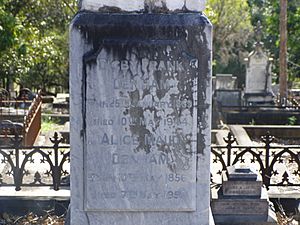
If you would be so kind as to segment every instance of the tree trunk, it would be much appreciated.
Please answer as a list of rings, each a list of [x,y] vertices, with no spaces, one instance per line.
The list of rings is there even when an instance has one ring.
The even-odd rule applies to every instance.
[[[279,56],[280,62],[279,66],[280,72],[279,77],[280,97],[281,102],[284,103],[287,97],[287,82],[288,78],[287,71],[287,0],[280,0],[280,58]]]

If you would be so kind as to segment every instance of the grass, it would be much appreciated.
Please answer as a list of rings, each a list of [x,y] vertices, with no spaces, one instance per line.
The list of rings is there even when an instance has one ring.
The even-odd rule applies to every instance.
[[[57,131],[58,130],[62,128],[64,126],[60,124],[56,120],[50,117],[49,117],[45,119],[42,119],[41,128],[41,132]]]

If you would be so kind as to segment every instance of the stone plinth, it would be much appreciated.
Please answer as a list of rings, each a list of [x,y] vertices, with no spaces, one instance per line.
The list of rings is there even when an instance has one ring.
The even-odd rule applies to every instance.
[[[232,166],[227,168],[228,174],[227,176],[226,173],[223,173],[223,179],[224,181],[228,180],[233,181],[257,181],[258,177],[256,173],[254,172],[249,168],[237,168],[234,166]]]
[[[220,199],[217,201],[213,201],[212,204],[213,212],[216,224],[223,222],[230,221],[234,222],[255,221],[267,221],[268,215],[268,200],[265,198],[261,198],[259,199]]]
[[[74,18],[71,28],[71,74],[70,78],[71,100],[71,171],[73,175],[71,179],[71,225],[95,224],[108,225],[154,225],[166,223],[176,225],[209,225],[209,203],[210,181],[209,163],[210,147],[211,74],[211,24],[201,13],[147,14],[81,12]]]
[[[225,196],[241,196],[239,195],[248,196],[260,196],[261,194],[261,192],[262,182],[255,182],[255,183],[251,181],[241,181],[237,182],[233,181],[223,181],[222,188],[224,197]]]
[[[216,225],[235,224],[263,224],[270,222],[269,205],[268,197],[266,189],[262,187],[262,181],[259,180],[257,175],[248,168],[242,168],[228,167],[228,174],[224,173],[222,175],[222,186],[216,195],[217,190],[213,190],[213,196],[211,205]]]
[[[222,180],[223,178],[222,185],[222,191],[223,197],[242,196],[261,196],[262,185],[262,181],[260,180],[259,179],[257,175],[248,168],[242,169],[237,169],[233,167],[229,167],[228,170],[228,177],[224,174],[223,173]]]

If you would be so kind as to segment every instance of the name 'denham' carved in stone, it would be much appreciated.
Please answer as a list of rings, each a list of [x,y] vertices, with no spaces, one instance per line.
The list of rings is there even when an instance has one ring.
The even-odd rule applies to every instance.
[[[168,44],[159,45],[154,48],[146,44],[141,48],[125,46],[121,43],[113,45],[105,44],[95,53],[91,53],[86,60],[86,131],[87,143],[86,152],[87,190],[92,191],[102,197],[95,200],[90,198],[87,199],[87,208],[93,210],[90,206],[100,208],[126,209],[130,210],[151,208],[159,206],[160,209],[176,208],[189,211],[195,210],[197,130],[197,103],[198,59],[186,52],[177,50],[176,45]],[[102,157],[102,165],[88,165],[89,158],[97,158]],[[150,181],[149,185],[145,187],[146,181]],[[101,190],[97,185],[101,183]],[[105,173],[105,177],[100,176]]]

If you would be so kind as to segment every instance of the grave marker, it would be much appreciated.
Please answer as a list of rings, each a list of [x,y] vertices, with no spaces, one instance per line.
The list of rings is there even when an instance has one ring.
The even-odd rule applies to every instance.
[[[249,168],[245,167],[237,167],[233,166],[231,167],[227,167],[227,172],[222,172],[222,186],[219,190],[213,189],[213,195],[211,204],[212,210],[216,224],[223,225],[246,225],[251,224],[260,225],[269,224],[271,225],[276,224],[276,218],[269,208],[270,203],[268,197],[267,190],[262,185],[261,178]],[[217,196],[215,195],[217,190]]]
[[[131,225],[136,224],[155,225],[167,220],[174,225],[184,224],[188,225],[209,224],[209,179],[211,84],[211,24],[201,13],[195,12],[183,13],[174,12],[175,8],[182,10],[185,1],[174,1],[172,7],[168,8],[168,1],[161,6],[154,2],[135,1],[125,9],[123,0],[107,5],[105,1],[86,1],[82,2],[83,9],[97,9],[102,7],[101,12],[81,12],[75,17],[71,26],[71,75],[70,79],[71,97],[71,143],[72,149],[71,180],[71,224],[114,224]],[[143,2],[144,10],[159,11],[163,8],[169,13],[156,14],[144,13],[129,13],[134,5]],[[193,2],[199,7],[204,1],[192,1],[185,8],[192,9]],[[112,13],[103,12],[107,10]]]

